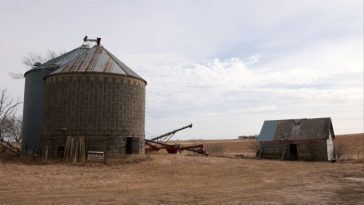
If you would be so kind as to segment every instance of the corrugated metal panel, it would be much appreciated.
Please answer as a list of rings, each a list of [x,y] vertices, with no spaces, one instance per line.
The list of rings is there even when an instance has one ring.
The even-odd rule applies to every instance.
[[[76,58],[81,55],[85,54],[90,48],[87,46],[85,46],[83,45],[64,54],[60,56],[50,60],[40,65],[33,69],[28,70],[24,75],[25,76],[30,72],[37,70],[46,69],[56,69],[62,66]]]
[[[111,66],[109,65],[113,63],[112,62],[111,58],[105,55],[100,55],[100,57],[96,63],[94,71],[97,72],[107,72],[105,68],[106,67]]]
[[[119,67],[121,67],[124,72],[128,75],[135,76],[133,77],[141,78],[140,76],[133,71],[126,65],[117,58],[115,56],[105,49],[106,52],[113,58]]]
[[[258,136],[258,140],[261,141],[272,141],[275,134],[278,123],[278,121],[265,121],[261,130],[260,134]]]
[[[45,63],[44,66],[47,66],[51,64],[55,64],[59,66],[62,66],[67,63],[71,61],[81,55],[87,52],[90,48],[87,46],[84,45],[79,47],[75,49],[74,49],[69,52]]]
[[[101,46],[94,46],[88,50],[84,53],[73,60],[68,62],[63,65],[58,69],[51,74],[59,73],[76,72],[97,72],[110,73],[121,74],[131,76],[143,80],[144,82],[146,81],[137,74],[108,51]]]

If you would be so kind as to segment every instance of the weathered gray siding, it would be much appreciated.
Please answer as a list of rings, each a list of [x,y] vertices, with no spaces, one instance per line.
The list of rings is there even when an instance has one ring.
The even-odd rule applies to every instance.
[[[291,160],[291,155],[290,144],[293,144],[297,146],[297,160],[310,161],[328,161],[327,152],[327,145],[325,140],[311,140],[309,141],[303,141],[301,142],[297,141],[284,143],[286,142],[261,142],[261,148],[262,153],[261,157],[267,159],[280,159]],[[282,158],[283,154],[285,156]]]
[[[328,161],[327,154],[327,147],[326,142],[312,142],[314,143],[306,144],[298,144],[297,146],[298,160],[313,161]]]

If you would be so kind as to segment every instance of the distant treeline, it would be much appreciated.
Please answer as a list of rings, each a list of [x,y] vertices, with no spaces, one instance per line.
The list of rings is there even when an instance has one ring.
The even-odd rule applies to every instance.
[[[242,136],[238,136],[238,139],[256,139],[257,137],[257,135],[246,135]]]

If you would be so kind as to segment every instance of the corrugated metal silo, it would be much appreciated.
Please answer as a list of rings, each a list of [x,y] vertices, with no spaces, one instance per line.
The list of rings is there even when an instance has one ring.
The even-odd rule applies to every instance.
[[[66,144],[67,136],[84,136],[86,151],[103,151],[107,159],[117,158],[129,154],[144,154],[144,148],[145,98],[145,91],[146,81],[139,76],[102,46],[96,45],[82,55],[51,73],[45,80],[45,98],[44,133],[43,146],[48,158],[54,158],[61,157]]]
[[[32,69],[28,71],[24,74],[25,78],[25,83],[23,111],[22,143],[22,150],[27,153],[31,154],[39,151],[42,132],[43,121],[44,87],[44,79],[47,75],[66,63],[72,60],[78,56],[86,52],[90,48],[87,46],[82,46],[53,59],[43,64],[39,64]]]

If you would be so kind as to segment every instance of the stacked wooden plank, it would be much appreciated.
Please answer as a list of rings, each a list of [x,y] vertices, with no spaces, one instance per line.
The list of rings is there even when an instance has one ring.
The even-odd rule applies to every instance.
[[[105,156],[104,157],[104,152],[100,151],[88,151],[87,157],[87,161],[90,162],[104,162]]]
[[[84,163],[86,162],[85,145],[85,137],[83,136],[68,136],[67,138],[66,145],[65,147],[63,160],[66,162],[75,163]]]

